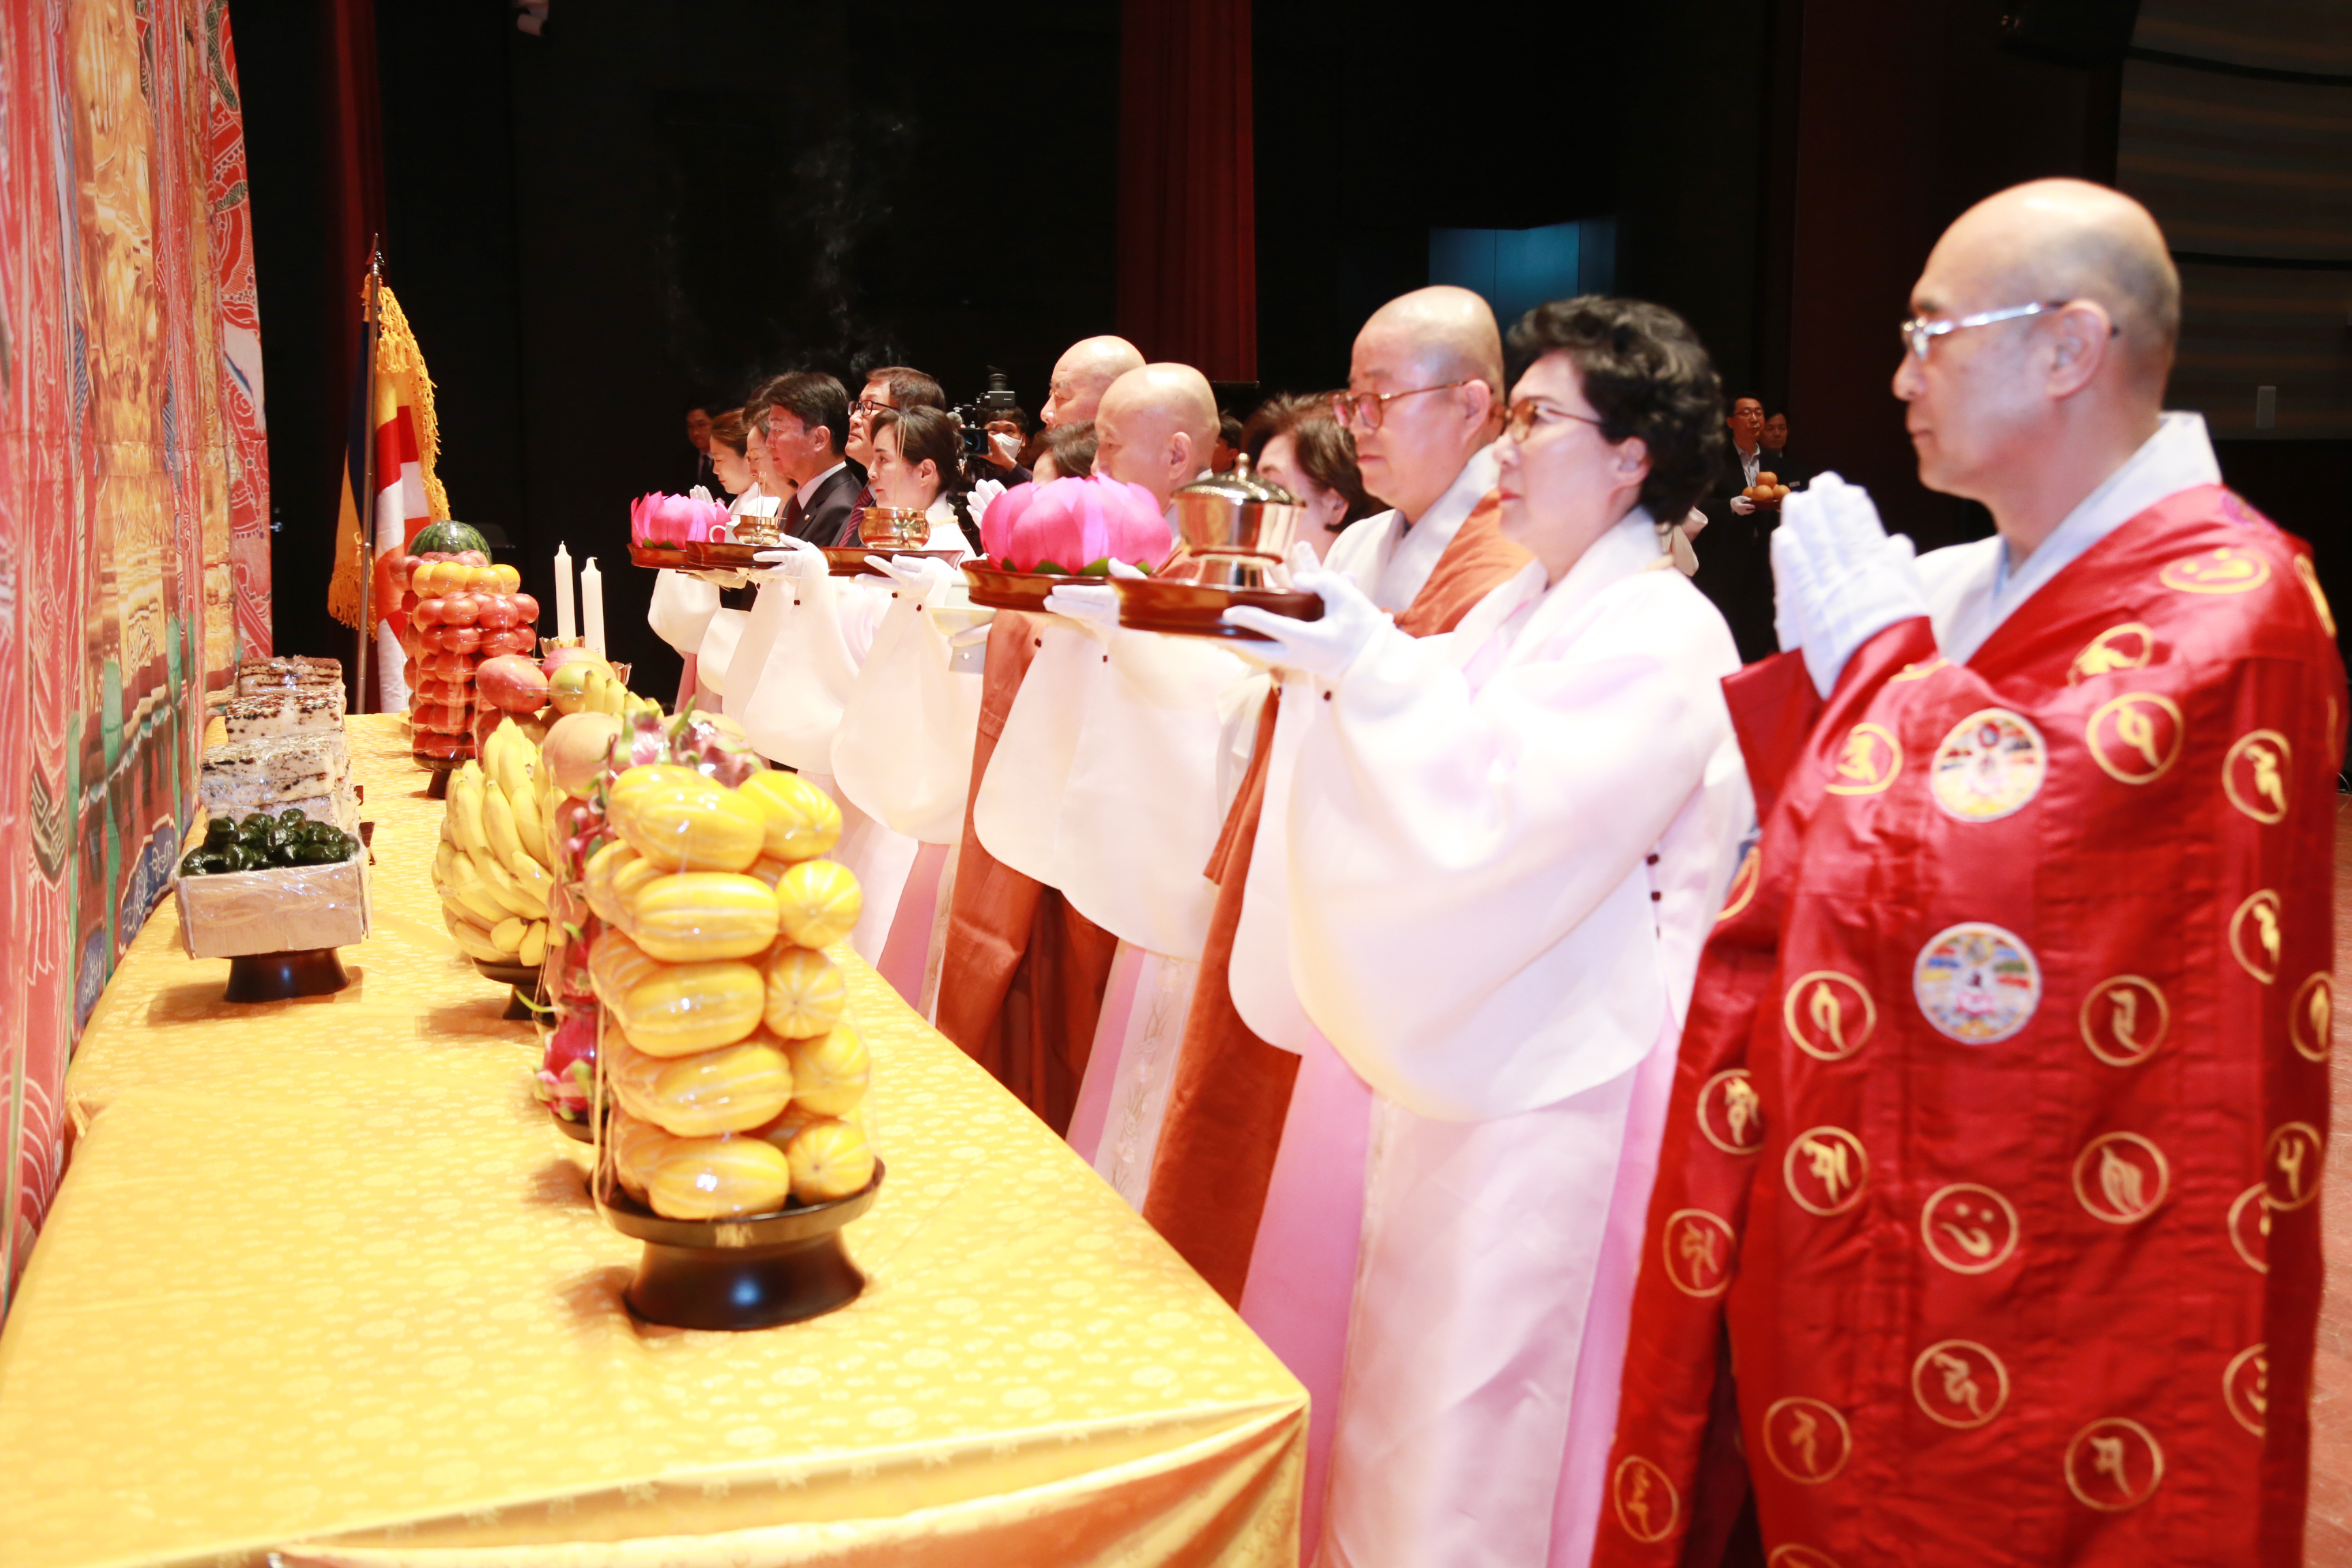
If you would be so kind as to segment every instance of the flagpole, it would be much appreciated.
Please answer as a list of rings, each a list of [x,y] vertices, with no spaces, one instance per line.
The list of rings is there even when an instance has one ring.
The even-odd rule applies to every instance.
[[[374,414],[382,260],[379,236],[371,236],[371,258],[362,293],[362,351],[365,367],[362,426],[362,495],[357,498],[362,536],[360,543],[360,621],[355,664],[354,712],[373,710],[371,668],[374,649],[373,590],[376,552],[374,540],[377,520],[377,444]]]

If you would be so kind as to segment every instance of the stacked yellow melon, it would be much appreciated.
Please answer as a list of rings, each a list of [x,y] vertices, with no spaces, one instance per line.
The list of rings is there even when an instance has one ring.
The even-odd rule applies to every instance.
[[[658,1214],[677,1219],[728,1219],[845,1196],[866,1186],[876,1163],[860,1110],[871,1072],[866,1049],[854,1027],[841,1020],[845,994],[840,972],[820,950],[847,935],[861,912],[861,889],[845,868],[822,858],[841,833],[839,808],[821,791],[790,773],[760,773],[731,790],[694,768],[656,763],[626,769],[613,781],[604,809],[616,838],[587,858],[582,888],[606,929],[593,942],[588,966],[607,1017],[604,1071],[616,1106],[610,1134],[620,1183]]]

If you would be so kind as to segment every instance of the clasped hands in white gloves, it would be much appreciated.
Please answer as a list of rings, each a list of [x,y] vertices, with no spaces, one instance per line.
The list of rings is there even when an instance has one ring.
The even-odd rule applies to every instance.
[[[1294,668],[1331,679],[1341,677],[1393,623],[1346,574],[1322,567],[1305,544],[1294,545],[1289,564],[1293,590],[1316,594],[1324,602],[1324,615],[1318,620],[1305,621],[1255,606],[1240,605],[1226,608],[1221,616],[1226,624],[1255,632],[1274,645],[1243,643],[1234,650],[1260,663]]]
[[[1734,494],[1728,500],[1728,508],[1735,515],[1747,516],[1755,512],[1758,509],[1757,504],[1753,500],[1743,494]]]
[[[1908,537],[1888,535],[1866,491],[1831,472],[1782,502],[1783,520],[1770,539],[1776,587],[1776,630],[1783,649],[1800,649],[1818,692],[1827,698],[1851,655],[1881,630],[1927,612],[1925,592],[1916,570],[1913,546]]]

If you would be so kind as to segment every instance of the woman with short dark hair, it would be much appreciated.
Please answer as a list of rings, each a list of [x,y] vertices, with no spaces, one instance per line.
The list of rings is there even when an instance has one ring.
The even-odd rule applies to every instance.
[[[1035,482],[1042,484],[1061,478],[1087,478],[1092,476],[1097,445],[1093,422],[1083,422],[1045,427],[1041,434],[1042,445],[1034,469]]]
[[[1333,418],[1331,394],[1311,395],[1280,395],[1259,406],[1242,431],[1239,446],[1260,477],[1291,492],[1307,510],[1297,535],[1321,560],[1337,536],[1351,524],[1387,510],[1386,504],[1366,493],[1358,466],[1353,437]]]
[[[1269,793],[1265,810],[1286,812],[1292,979],[1307,1016],[1376,1096],[1343,1401],[1333,1441],[1323,1562],[1582,1562],[1594,1542],[1649,1195],[1685,1008],[1753,810],[1720,683],[1739,663],[1721,616],[1670,563],[1659,521],[1679,519],[1706,481],[1717,434],[1717,379],[1693,332],[1669,310],[1635,301],[1586,296],[1531,310],[1511,337],[1531,362],[1514,387],[1497,451],[1502,531],[1536,558],[1444,637],[1408,637],[1341,574],[1305,568],[1295,581],[1324,600],[1320,621],[1228,609],[1226,620],[1274,638],[1272,656],[1323,689],[1283,798]]]

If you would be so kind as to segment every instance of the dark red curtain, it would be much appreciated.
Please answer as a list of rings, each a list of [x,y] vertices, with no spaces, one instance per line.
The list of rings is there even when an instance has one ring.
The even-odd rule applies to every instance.
[[[1250,0],[1124,0],[1119,160],[1118,328],[1150,359],[1192,363],[1214,381],[1254,381],[1256,377],[1255,279]]]
[[[385,217],[381,118],[373,0],[327,0],[320,17],[325,242],[323,258],[331,325],[325,342],[331,346],[324,380],[331,399],[348,396],[361,347],[360,288],[373,242],[383,235]]]

